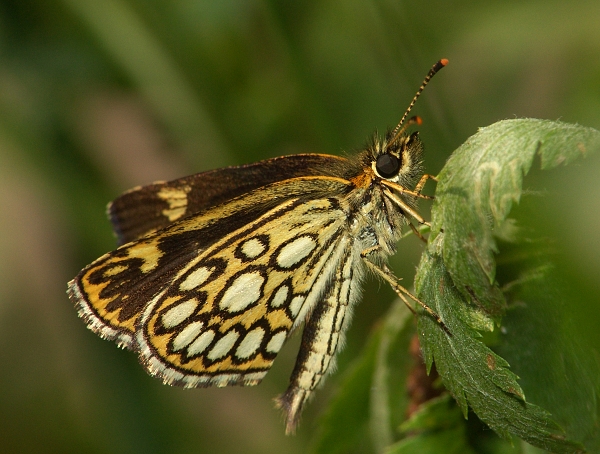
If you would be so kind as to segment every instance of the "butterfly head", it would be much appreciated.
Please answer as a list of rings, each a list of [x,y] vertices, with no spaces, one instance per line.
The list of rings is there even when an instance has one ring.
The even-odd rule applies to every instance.
[[[401,131],[388,133],[385,139],[376,140],[370,157],[371,161],[371,167],[376,177],[387,180],[393,181],[400,184],[408,184],[418,175],[422,172],[422,157],[423,147],[417,132],[406,134],[404,127]],[[413,117],[405,124],[408,126],[421,123],[420,117]]]
[[[406,120],[413,106],[425,87],[433,76],[449,62],[445,59],[441,59],[431,69],[408,107],[399,123],[393,131],[389,132],[383,141],[375,139],[375,145],[372,150],[372,160],[371,167],[377,177],[401,184],[409,183],[417,175],[422,173],[421,156],[423,148],[417,133],[407,134],[407,130],[410,126],[423,124],[420,117],[414,116]]]

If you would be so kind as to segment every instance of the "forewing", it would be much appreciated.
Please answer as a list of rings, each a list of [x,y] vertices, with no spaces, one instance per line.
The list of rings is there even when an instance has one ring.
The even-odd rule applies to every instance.
[[[345,212],[337,205],[339,199],[352,188],[349,182],[338,178],[308,177],[289,180],[265,187],[181,221],[137,241],[129,243],[102,257],[83,270],[69,285],[69,293],[89,327],[103,337],[140,352],[143,363],[150,373],[162,377],[165,382],[186,386],[200,386],[256,383],[266,372],[282,344],[297,320],[302,320],[311,305],[317,300],[318,289],[326,283],[327,262],[337,250],[336,241],[346,222]],[[337,196],[322,198],[323,193]]]
[[[301,154],[275,158],[248,165],[218,169],[189,176],[168,182],[159,182],[146,186],[135,188],[125,193],[113,201],[108,207],[108,213],[120,245],[138,239],[145,235],[163,228],[176,221],[227,201],[261,187],[285,180],[301,177],[339,175],[338,168],[348,166],[348,160],[336,156],[317,154]]]

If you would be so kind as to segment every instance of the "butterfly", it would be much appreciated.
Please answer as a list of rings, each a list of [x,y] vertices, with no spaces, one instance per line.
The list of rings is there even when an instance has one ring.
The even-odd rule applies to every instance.
[[[263,379],[290,333],[303,326],[301,345],[287,390],[275,400],[284,413],[287,433],[295,431],[303,407],[316,387],[333,368],[360,295],[361,281],[369,271],[387,281],[413,312],[407,297],[415,301],[444,326],[436,313],[406,290],[385,264],[387,257],[394,254],[405,225],[422,238],[412,221],[428,224],[415,209],[423,188],[430,175],[424,174],[422,164],[423,147],[416,131],[408,135],[407,128],[420,122],[419,117],[406,118],[432,76],[448,63],[444,58],[431,68],[397,127],[382,137],[376,136],[364,150],[348,158],[322,154],[301,154],[275,158],[243,166],[224,168],[132,189],[109,204],[108,213],[120,245],[82,270],[68,285],[68,295],[88,327],[100,336],[137,353],[144,368],[167,384],[188,387],[256,385]]]

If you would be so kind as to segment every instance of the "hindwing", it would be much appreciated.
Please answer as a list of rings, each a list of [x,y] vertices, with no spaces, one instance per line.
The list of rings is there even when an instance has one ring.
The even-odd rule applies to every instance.
[[[200,386],[236,384],[255,384],[263,377],[291,330],[304,320],[323,292],[335,271],[335,264],[349,247],[346,213],[339,202],[352,186],[346,179],[325,177],[302,177],[271,184],[172,224],[156,232],[124,245],[88,266],[69,285],[69,293],[89,327],[99,334],[139,353],[142,362],[149,372],[160,377],[167,383],[185,386]]]

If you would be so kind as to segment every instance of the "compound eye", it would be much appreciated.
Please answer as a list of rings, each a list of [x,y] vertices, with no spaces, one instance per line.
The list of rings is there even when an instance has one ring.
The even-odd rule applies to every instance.
[[[375,168],[380,177],[387,178],[391,178],[397,175],[400,169],[401,163],[399,159],[395,156],[388,153],[379,156],[376,160]]]

